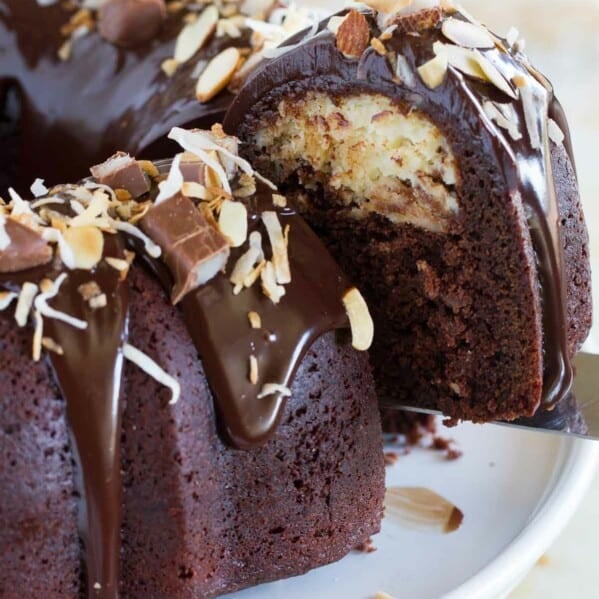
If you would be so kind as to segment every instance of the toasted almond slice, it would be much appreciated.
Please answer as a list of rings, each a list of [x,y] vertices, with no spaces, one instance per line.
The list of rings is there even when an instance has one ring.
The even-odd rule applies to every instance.
[[[167,387],[171,390],[172,396],[169,404],[176,404],[179,398],[181,391],[180,383],[173,377],[164,371],[155,361],[135,347],[127,343],[123,344],[123,356],[128,360],[135,364],[147,374],[161,384]]]
[[[113,268],[121,273],[121,280],[124,280],[126,278],[130,265],[126,260],[112,257],[106,257],[105,260],[107,264]]]
[[[372,38],[370,45],[380,56],[385,56],[387,52],[387,50],[385,46],[381,40],[377,38]]]
[[[101,231],[95,227],[87,226],[81,227],[70,227],[64,234],[65,241],[73,252],[75,268],[86,270],[91,270],[101,261],[104,247],[104,237]]]
[[[266,211],[262,213],[262,220],[267,231],[273,253],[272,260],[276,276],[276,282],[280,285],[291,283],[291,275],[286,242],[277,213],[273,211]]]
[[[368,350],[372,343],[374,335],[374,326],[367,304],[358,289],[354,287],[347,292],[343,297],[343,302],[349,319],[352,332],[352,346],[359,351],[364,351]]]
[[[417,69],[419,74],[423,81],[429,89],[434,89],[440,86],[444,82],[448,67],[448,58],[446,53],[441,52]]]
[[[468,48],[493,48],[495,44],[494,40],[490,33],[484,27],[467,22],[453,17],[449,17],[442,23],[442,32],[445,37],[460,46]]]
[[[39,290],[37,285],[26,281],[22,286],[19,294],[15,311],[15,319],[18,326],[22,328],[26,325],[35,298]]]
[[[248,224],[247,209],[243,203],[225,199],[222,203],[218,223],[220,232],[225,236],[231,247],[239,247],[247,240]]]
[[[503,92],[514,100],[518,99],[518,97],[506,79],[494,65],[490,61],[477,51],[473,50],[476,56],[478,63],[485,75],[487,80],[491,83],[498,89]]]
[[[463,514],[453,503],[428,488],[410,487],[392,487],[387,490],[385,497],[385,513],[393,520],[400,523],[408,528],[419,530],[437,530],[444,533],[450,533],[458,529],[463,519]]]
[[[256,398],[261,399],[274,394],[279,394],[283,397],[291,397],[291,390],[287,387],[283,385],[275,383],[267,383],[263,385],[262,389]]]
[[[181,191],[184,195],[188,197],[207,201],[211,199],[211,195],[205,186],[199,183],[195,182],[184,182],[182,186]]]
[[[196,86],[196,96],[199,101],[204,103],[209,101],[228,85],[240,62],[241,55],[238,48],[230,47],[224,50],[214,57],[208,64],[200,76]]]
[[[483,104],[483,108],[487,116],[499,126],[507,131],[512,139],[515,141],[522,139],[522,134],[519,130],[517,124],[507,118],[505,114],[491,101],[485,101]]]
[[[153,162],[149,160],[139,160],[138,162],[140,166],[145,173],[152,178],[157,178],[160,174],[159,170]]]
[[[543,135],[540,128],[539,113],[544,103],[544,99],[541,94],[536,88],[536,86],[530,84],[523,77],[522,84],[519,88],[525,119],[527,129],[531,146],[535,150],[541,150],[543,146]]]
[[[249,359],[249,379],[252,385],[256,385],[258,381],[258,363],[257,358],[252,354]]]
[[[219,17],[219,12],[215,5],[209,4],[195,21],[188,24],[182,29],[177,38],[175,47],[174,58],[178,63],[184,63],[197,53],[197,51],[201,49],[209,37],[214,33]]]
[[[256,312],[251,310],[248,314],[248,319],[250,323],[251,328],[254,329],[258,329],[262,328],[262,323],[260,315]]]
[[[462,73],[478,79],[485,80],[486,78],[473,53],[471,50],[440,42],[434,42],[433,49],[436,55],[446,54],[450,65]]]
[[[387,14],[391,14],[398,13],[411,6],[414,0],[368,0],[364,3],[379,12]]]

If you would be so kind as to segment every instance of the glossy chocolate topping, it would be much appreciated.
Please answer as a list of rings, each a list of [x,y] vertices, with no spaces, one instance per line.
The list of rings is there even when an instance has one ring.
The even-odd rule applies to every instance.
[[[38,6],[36,0],[0,0],[0,99],[1,121],[7,121],[18,135],[17,170],[8,180],[9,184],[25,191],[37,176],[52,184],[85,177],[89,166],[100,162],[119,149],[133,155],[153,157],[168,155],[163,144],[154,145],[174,126],[211,124],[222,117],[233,96],[225,90],[208,103],[202,105],[195,97],[196,77],[192,76],[199,60],[209,59],[226,46],[249,47],[247,32],[239,38],[213,37],[195,58],[181,65],[170,79],[161,69],[162,62],[173,56],[175,41],[182,27],[180,14],[169,16],[155,37],[149,42],[127,49],[120,48],[103,39],[96,31],[75,40],[69,60],[60,60],[57,52],[66,39],[59,32],[75,10],[65,10],[61,3],[45,7]],[[5,149],[0,156],[7,165]]]
[[[427,88],[417,73],[417,68],[435,56],[432,45],[436,42],[449,43],[441,32],[441,25],[412,34],[404,34],[399,27],[385,44],[389,54],[382,57],[370,46],[358,60],[344,57],[337,48],[335,35],[327,30],[325,20],[317,34],[280,56],[262,63],[250,76],[228,111],[224,124],[226,131],[238,134],[244,120],[258,101],[279,88],[294,94],[320,90],[333,96],[345,96],[364,92],[379,93],[392,98],[400,105],[417,108],[425,112],[442,130],[452,118],[462,120],[461,130],[479,131],[483,124],[485,149],[500,164],[510,197],[520,196],[524,206],[536,255],[543,314],[544,349],[544,379],[542,404],[549,409],[569,393],[573,376],[567,337],[565,270],[562,239],[559,228],[557,200],[551,166],[548,116],[558,122],[565,136],[564,144],[571,158],[572,153],[568,127],[550,84],[529,65],[525,56],[512,50],[503,51],[496,47],[479,52],[510,81],[515,76],[524,77],[536,101],[532,124],[539,132],[542,146],[537,150],[531,144],[522,100],[513,99],[493,86],[470,78],[450,67],[442,84],[434,90]],[[523,137],[517,142],[487,117],[482,106],[485,100],[496,102],[514,110]],[[413,86],[399,80],[390,61],[402,54],[414,76]],[[368,22],[373,36],[380,35],[374,13],[368,12]],[[300,42],[301,35],[287,41],[289,45]],[[466,19],[457,13],[452,17]]]
[[[247,200],[250,230],[259,230],[268,239],[259,217],[264,210],[277,210],[282,227],[289,225],[289,252],[292,280],[278,306],[265,296],[258,282],[236,296],[228,276],[243,249],[234,250],[226,271],[184,298],[182,307],[188,328],[202,361],[226,435],[237,447],[249,449],[266,442],[275,432],[283,413],[285,398],[279,393],[257,399],[264,384],[275,383],[290,387],[298,367],[310,345],[324,332],[349,326],[341,298],[351,285],[319,240],[292,208],[273,208],[272,190],[258,182],[257,193]],[[118,596],[121,508],[120,441],[123,401],[120,392],[123,363],[123,345],[127,340],[128,307],[126,279],[121,280],[121,273],[103,261],[92,271],[67,271],[55,260],[49,265],[15,273],[0,274],[0,287],[16,291],[25,282],[39,283],[44,277],[54,280],[64,271],[68,274],[56,297],[49,302],[52,307],[88,323],[84,331],[52,318],[44,318],[44,333],[62,347],[63,353],[47,353],[59,387],[67,405],[67,413],[78,469],[77,489],[81,498],[79,520],[89,597],[112,599]],[[150,258],[133,238],[108,233],[105,237],[104,257],[123,258],[125,243],[131,244],[145,263],[159,278],[170,297],[173,277],[162,260]],[[78,287],[94,281],[107,297],[107,307],[91,309]],[[248,364],[250,354],[258,359],[259,375],[255,385],[249,381]],[[262,328],[252,328],[248,319],[250,310],[261,316]],[[265,253],[269,259],[270,251],[264,241]],[[166,171],[171,163],[164,163],[161,170]],[[157,192],[155,185],[150,193],[153,197]]]

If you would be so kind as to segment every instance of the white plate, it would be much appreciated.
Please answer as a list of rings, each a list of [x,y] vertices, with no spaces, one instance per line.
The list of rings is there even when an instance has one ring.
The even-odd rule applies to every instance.
[[[441,453],[417,448],[387,470],[387,486],[426,487],[447,498],[464,512],[464,520],[459,530],[450,534],[409,530],[387,517],[383,522],[382,532],[373,538],[377,551],[369,554],[354,552],[339,562],[313,571],[303,576],[264,585],[230,595],[227,599],[370,599],[380,590],[400,599],[436,599],[442,597],[454,599],[488,599],[502,597],[514,588],[556,538],[576,509],[592,478],[599,453],[599,446],[591,442],[491,425],[479,426],[465,424],[441,433],[455,439],[465,455],[455,462],[447,462]]]

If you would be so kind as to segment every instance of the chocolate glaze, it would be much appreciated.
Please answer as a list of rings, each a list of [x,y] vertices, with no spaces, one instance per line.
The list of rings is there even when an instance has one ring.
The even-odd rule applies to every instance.
[[[358,60],[347,59],[337,50],[335,36],[325,28],[327,20],[322,23],[317,34],[287,53],[263,63],[250,75],[242,90],[232,103],[224,122],[225,129],[232,134],[239,131],[245,117],[260,99],[282,86],[299,94],[312,90],[340,96],[362,93],[380,93],[392,98],[400,105],[424,110],[434,122],[454,114],[476,131],[482,122],[488,134],[484,140],[487,152],[498,160],[511,197],[519,195],[524,206],[536,255],[543,316],[544,350],[544,377],[542,403],[548,409],[567,396],[572,384],[573,374],[567,336],[566,298],[563,247],[559,225],[557,200],[551,166],[547,122],[548,116],[555,119],[566,136],[564,145],[572,158],[572,148],[568,129],[561,107],[555,98],[550,84],[531,67],[523,54],[504,53],[495,48],[480,52],[510,80],[514,75],[525,76],[539,98],[536,114],[536,125],[541,133],[542,150],[534,150],[530,144],[522,102],[513,100],[490,84],[484,84],[469,78],[450,68],[442,85],[432,91],[426,87],[416,72],[417,67],[434,57],[433,44],[438,41],[448,43],[441,32],[440,26],[411,35],[397,31],[385,44],[391,55],[404,55],[416,81],[412,87],[398,81],[387,57],[380,56],[369,47]],[[488,119],[482,108],[485,99],[513,107],[516,112],[523,137],[517,142]],[[380,35],[373,12],[367,12],[368,19],[373,35]],[[302,38],[296,35],[287,44],[298,43]]]
[[[36,177],[44,178],[50,185],[87,176],[89,165],[99,163],[119,149],[137,156],[160,157],[170,154],[163,143],[154,144],[174,126],[211,124],[222,117],[233,96],[225,91],[206,104],[199,103],[195,97],[193,71],[199,59],[209,59],[226,46],[249,46],[247,35],[235,40],[225,37],[212,39],[198,55],[180,67],[171,79],[161,71],[161,63],[173,55],[175,40],[182,27],[181,16],[173,15],[168,18],[157,36],[150,42],[127,50],[115,47],[94,31],[74,42],[71,58],[61,61],[56,54],[65,39],[59,30],[74,12],[63,9],[62,3],[40,8],[35,0],[0,0],[0,109],[18,131],[17,171],[8,182],[21,190],[26,190]],[[6,165],[5,149],[0,156]]]
[[[301,361],[313,342],[323,333],[349,326],[341,298],[351,285],[317,237],[293,209],[277,209],[282,226],[290,225],[289,252],[292,279],[279,305],[275,305],[263,294],[259,283],[235,296],[227,274],[221,274],[183,300],[182,307],[188,328],[202,361],[226,435],[238,447],[248,449],[258,447],[272,437],[283,414],[285,399],[278,394],[261,399],[256,397],[265,383],[277,383],[290,386]],[[122,347],[127,338],[127,282],[120,280],[119,272],[102,262],[94,271],[70,271],[57,296],[49,302],[53,307],[88,323],[86,331],[49,318],[44,320],[44,332],[63,348],[64,356],[51,352],[48,356],[67,407],[67,414],[78,471],[77,489],[80,495],[79,522],[89,598],[115,599],[118,595],[121,507],[120,440],[123,399],[120,395],[123,360]],[[172,276],[162,261],[153,259],[143,253],[135,239],[127,240],[120,235],[105,235],[105,256],[122,257],[126,241],[137,250],[147,266],[157,275],[169,297],[172,290]],[[27,281],[38,283],[44,276],[53,280],[65,269],[55,260],[51,265],[16,273],[0,274],[0,288],[15,289]],[[261,230],[265,252],[269,256],[268,239],[260,220],[261,211],[273,209],[271,189],[259,182],[257,193],[247,201],[251,230]],[[109,299],[106,308],[91,310],[78,290],[78,286],[94,280]],[[258,385],[252,385],[247,377],[250,354],[257,356],[259,367]],[[262,319],[263,329],[251,329],[247,312],[257,311]],[[230,273],[243,247],[233,253],[226,270]],[[170,163],[161,164],[163,172]]]

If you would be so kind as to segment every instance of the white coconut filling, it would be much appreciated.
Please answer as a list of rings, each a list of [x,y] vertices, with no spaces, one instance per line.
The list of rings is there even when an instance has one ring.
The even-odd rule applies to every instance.
[[[447,141],[439,129],[421,112],[415,110],[405,113],[386,96],[367,94],[349,96],[334,102],[326,93],[310,92],[301,100],[282,100],[278,107],[279,117],[255,133],[255,141],[259,148],[267,148],[278,177],[284,179],[298,170],[303,186],[310,190],[320,183],[334,192],[341,203],[357,218],[372,212],[382,214],[395,223],[409,223],[427,230],[445,233],[459,209],[455,186],[458,176],[457,164]]]

